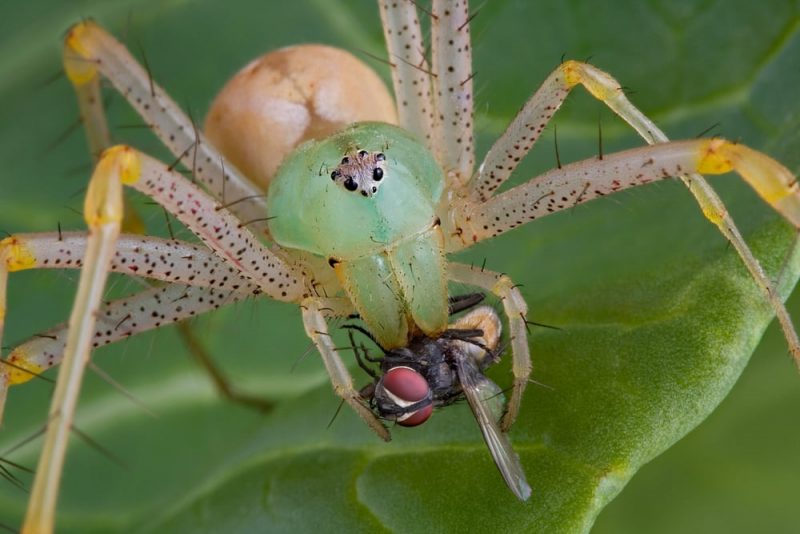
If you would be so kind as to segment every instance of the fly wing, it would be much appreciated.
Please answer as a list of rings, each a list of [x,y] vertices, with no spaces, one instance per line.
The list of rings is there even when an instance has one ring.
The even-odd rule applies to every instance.
[[[479,426],[496,465],[508,486],[520,500],[527,500],[530,496],[531,492],[517,454],[513,449],[507,437],[500,429],[497,423],[497,418],[492,412],[491,404],[496,403],[501,393],[499,387],[481,373],[474,361],[468,356],[462,354],[458,356],[457,364],[458,375],[461,386]]]

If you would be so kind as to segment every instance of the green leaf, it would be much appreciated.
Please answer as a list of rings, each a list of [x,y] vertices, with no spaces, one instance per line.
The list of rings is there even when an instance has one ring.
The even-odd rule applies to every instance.
[[[264,301],[241,303],[194,323],[206,346],[240,388],[277,401],[276,410],[264,416],[220,400],[172,330],[166,329],[97,352],[96,361],[160,416],[155,419],[91,374],[81,399],[77,426],[127,465],[122,469],[76,438],[71,444],[59,505],[61,531],[295,531],[299,529],[425,531],[488,530],[561,532],[586,530],[640,467],[663,452],[708,416],[736,382],[770,319],[769,310],[735,254],[704,218],[680,182],[647,186],[543,219],[477,248],[460,257],[506,273],[523,285],[533,319],[561,330],[534,329],[531,341],[535,369],[520,419],[511,434],[534,491],[530,503],[518,503],[502,483],[466,405],[441,410],[423,428],[395,429],[393,443],[383,444],[347,409],[327,428],[338,404],[316,355],[301,359],[308,346],[296,307]],[[480,152],[484,151],[528,96],[564,56],[591,59],[633,91],[631,98],[673,137],[693,137],[718,121],[716,132],[762,150],[800,172],[799,2],[619,1],[601,10],[590,0],[523,2],[492,0],[484,5],[473,24]],[[67,80],[44,83],[59,70],[61,32],[82,16],[91,15],[127,41],[135,54],[144,49],[154,77],[183,105],[200,117],[226,78],[261,51],[300,42],[323,42],[380,55],[382,47],[376,7],[370,0],[279,3],[131,0],[116,2],[22,3],[0,6],[0,163],[0,229],[12,232],[81,228],[80,197],[91,167],[80,132],[54,144],[78,115]],[[744,396],[726,414],[724,440],[691,436],[700,448],[643,473],[598,522],[598,531],[704,529],[753,531],[770,518],[770,531],[791,530],[797,461],[794,449],[773,444],[799,442],[789,400],[798,398],[793,367],[776,331]],[[11,275],[5,347],[66,318],[77,274],[27,272]],[[790,289],[800,272],[800,257],[787,258],[795,234],[734,177],[713,179],[753,248],[774,277],[781,270]],[[600,116],[605,152],[641,144],[618,119],[579,90],[556,117],[562,161],[594,156]],[[42,427],[49,399],[49,386],[37,381],[11,391],[0,441],[0,453]],[[138,121],[117,96],[109,107],[115,135],[171,162],[149,133],[125,127]],[[16,527],[23,514],[27,495],[5,484],[0,490],[0,523]],[[518,183],[555,164],[549,132],[518,174]],[[135,202],[150,226],[163,234],[163,213],[140,198]],[[33,468],[38,452],[36,441],[9,457]],[[490,374],[502,385],[510,383],[508,361]],[[138,283],[116,279],[113,292],[135,291]],[[740,490],[725,501],[714,494],[724,486]],[[759,465],[772,466],[770,479],[758,476]],[[767,429],[767,419],[793,427]],[[385,65],[364,57],[386,76]]]

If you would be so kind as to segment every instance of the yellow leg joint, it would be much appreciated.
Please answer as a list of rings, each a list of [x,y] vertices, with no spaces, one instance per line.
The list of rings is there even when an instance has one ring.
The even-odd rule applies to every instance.
[[[97,29],[95,24],[87,21],[77,24],[70,29],[65,37],[63,53],[63,59],[65,72],[72,83],[77,86],[84,85],[97,78],[96,63],[92,56],[90,44],[92,35]]]
[[[565,79],[565,84],[567,88],[571,88],[582,82],[581,81],[582,77],[580,73],[581,67],[581,63],[572,60],[568,60],[561,64],[560,68],[564,75]]]
[[[743,145],[720,139],[702,141],[697,154],[697,171],[706,174],[719,174],[735,171],[769,204],[796,226],[800,228],[800,187],[792,173],[782,165],[768,156]]]
[[[26,359],[24,354],[21,354],[17,349],[8,356],[8,361],[11,365],[1,364],[3,369],[0,369],[8,378],[9,385],[15,385],[25,383],[43,372],[44,368]]]
[[[710,175],[723,174],[732,171],[734,167],[731,158],[731,148],[735,148],[736,145],[728,141],[720,139],[707,140],[702,144],[698,155],[697,170],[700,174],[712,174]]]
[[[0,257],[5,261],[8,272],[12,272],[29,269],[36,265],[36,258],[22,240],[14,236],[10,236],[0,241]]]
[[[87,193],[84,205],[84,214],[88,227],[94,228],[110,222],[117,222],[122,220],[123,215],[122,184],[133,184],[138,180],[141,174],[141,161],[135,150],[125,145],[119,145],[110,148],[103,152],[92,176]]]
[[[576,85],[581,84],[597,99],[604,102],[611,100],[621,92],[621,88],[618,82],[613,78],[604,72],[588,64],[572,60],[568,60],[561,64],[560,68],[564,74],[566,87],[570,89]]]

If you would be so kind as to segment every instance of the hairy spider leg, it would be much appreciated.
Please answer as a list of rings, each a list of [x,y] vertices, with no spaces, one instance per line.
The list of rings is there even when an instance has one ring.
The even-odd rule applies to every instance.
[[[250,221],[265,218],[266,206],[264,193],[219,153],[206,139],[194,123],[153,79],[148,71],[143,68],[117,40],[92,21],[84,21],[72,27],[65,38],[63,55],[65,71],[78,96],[81,116],[92,153],[98,153],[110,145],[107,122],[99,88],[101,75],[107,78],[121,95],[132,105],[152,131],[183,164],[192,171],[193,176],[215,197],[230,204],[231,209],[241,220]],[[254,223],[259,233],[267,234],[266,224]]]
[[[134,335],[194,317],[230,304],[244,300],[253,295],[251,291],[226,288],[208,288],[175,284],[147,288],[130,296],[103,303],[97,314],[97,321],[92,336],[94,348],[122,340]],[[14,366],[7,372],[11,385],[25,383],[39,373],[61,363],[69,324],[62,323],[32,337],[13,349],[6,360]]]
[[[532,369],[526,328],[527,304],[518,288],[509,277],[503,274],[467,265],[455,263],[449,263],[448,268],[448,276],[451,280],[483,288],[500,298],[509,324],[509,333],[512,351],[512,369],[514,380],[511,394],[501,424],[502,431],[508,431],[513,424],[518,414],[523,394],[528,382]]]
[[[187,166],[191,163],[192,175],[199,178],[209,190],[225,203],[226,188],[234,197],[230,206],[255,227],[266,233],[262,191],[252,184],[231,164],[222,159],[219,154],[199,133],[196,126],[153,81],[149,71],[141,68],[122,45],[100,27],[89,21],[72,27],[65,40],[63,59],[66,71],[75,89],[90,151],[95,162],[104,149],[112,144],[103,105],[98,72],[103,73],[137,110],[156,134]],[[223,395],[232,400],[239,398],[220,371],[207,356],[188,325],[180,325],[179,330],[191,354],[209,373]],[[145,234],[144,224],[125,196],[123,231]],[[246,397],[245,402],[252,405],[252,398]]]
[[[380,14],[389,57],[395,97],[398,110],[399,124],[425,141],[427,147],[431,152],[436,153],[433,136],[434,110],[431,93],[431,75],[425,53],[425,47],[415,3],[405,1],[397,2],[379,1]]]
[[[227,265],[212,252],[195,244],[149,237],[122,235],[118,239],[114,255],[109,266],[110,271],[142,277],[175,285],[155,287],[113,302],[105,302],[98,313],[98,321],[93,338],[95,347],[182,319],[189,318],[227,303],[236,301],[261,292],[256,284],[241,276],[238,271]],[[68,232],[12,235],[0,242],[0,255],[5,258],[3,265],[10,272],[31,269],[82,268],[88,238],[85,233]],[[12,385],[24,383],[43,371],[61,362],[67,329],[66,322],[35,336],[12,349],[7,358],[8,368],[0,373]]]
[[[170,283],[207,287],[238,289],[250,286],[255,290],[256,285],[218,257],[208,249],[198,244],[150,236],[123,234],[117,240],[115,252],[110,264],[110,271]],[[87,234],[83,232],[40,233],[16,234],[0,241],[0,248],[6,252],[9,272],[31,269],[50,269],[81,268],[87,242]]]
[[[91,178],[84,205],[84,215],[89,231],[89,235],[77,293],[69,321],[71,326],[66,342],[64,361],[56,383],[47,422],[43,448],[36,472],[22,531],[26,533],[52,532],[55,522],[55,508],[67,445],[85,367],[89,359],[96,315],[100,304],[122,218],[122,183],[136,181],[140,171],[139,160],[125,146],[110,150],[101,158]]]
[[[169,149],[188,167],[192,169],[195,176],[216,198],[222,198],[223,193],[235,199],[247,198],[253,202],[230,204],[230,209],[243,220],[262,218],[266,213],[263,193],[221,156],[196,128],[194,124],[152,79],[149,74],[130,55],[121,44],[94,23],[84,22],[73,27],[65,41],[65,68],[79,93],[82,85],[102,75],[109,79],[117,89],[134,107]],[[293,300],[297,302],[309,295],[294,295],[282,288],[279,288],[278,300]],[[271,277],[281,286],[289,284],[289,279],[280,280],[276,277]],[[251,262],[251,266],[239,265],[245,271],[259,267]],[[266,235],[266,226],[260,224],[256,227]],[[267,254],[272,254],[265,247],[257,247]],[[95,115],[102,113],[101,107],[93,111]],[[299,278],[290,281],[294,285]],[[224,187],[222,179],[223,173],[225,177]],[[253,239],[250,244],[257,245]],[[269,290],[264,292],[273,295]]]
[[[469,215],[474,237],[479,241],[502,234],[531,220],[619,191],[702,169],[706,173],[717,174],[735,170],[747,179],[754,173],[778,183],[793,178],[790,171],[775,161],[742,145],[736,145],[721,139],[698,139],[657,144],[626,150],[599,158],[581,161],[551,170],[525,183],[495,196],[473,208]]]
[[[446,0],[435,0],[429,13],[431,20],[431,48],[432,66],[429,70],[418,15],[418,5],[408,0],[393,2],[378,0],[391,68],[393,84],[401,126],[411,131],[424,140],[444,171],[448,189],[458,190],[470,179],[474,162],[473,117],[471,55],[468,2],[453,2]]]
[[[174,170],[130,147],[119,145],[104,151],[91,178],[84,209],[90,233],[83,262],[78,292],[71,317],[64,355],[64,365],[59,375],[51,407],[45,440],[23,530],[27,532],[51,531],[54,523],[54,511],[69,431],[85,366],[88,361],[96,316],[113,255],[122,215],[122,184],[130,185],[159,203],[197,235],[221,258],[255,283],[264,292],[277,300],[298,301],[305,290],[301,273],[276,256],[259,242],[255,236],[221,205]]]
[[[437,144],[435,153],[445,173],[450,190],[460,189],[471,177],[474,165],[472,67],[468,1],[434,0],[432,7],[431,30],[431,50],[435,109],[438,115],[435,125]]]
[[[762,198],[796,227],[800,224],[800,197],[796,180],[790,172],[767,156],[741,145],[721,141],[708,143],[707,148],[698,148],[697,158],[705,158],[701,165],[686,165],[677,174],[695,197],[705,217],[714,224],[734,247],[756,283],[764,293],[770,305],[776,314],[796,363],[800,367],[800,341],[787,311],[770,280],[744,240],[721,200],[701,174],[719,174],[735,170],[751,185]],[[667,136],[627,99],[620,84],[608,74],[588,64],[575,61],[566,61],[555,70],[529,100],[489,151],[469,186],[471,197],[477,201],[487,200],[508,177],[531,148],[548,122],[575,86],[582,85],[596,98],[604,103],[632,127],[650,144],[669,142]],[[461,235],[463,246],[470,246],[476,237]]]
[[[353,385],[353,381],[349,371],[339,355],[329,331],[325,315],[342,317],[350,315],[353,311],[352,304],[344,299],[328,299],[310,298],[305,300],[300,304],[306,333],[312,340],[319,350],[335,391],[378,435],[382,439],[386,441],[391,440],[389,432],[373,412],[365,404],[359,392]]]
[[[218,293],[230,285],[229,293],[241,292],[238,298],[258,292],[264,292],[277,300],[296,301],[303,297],[305,289],[302,274],[269,251],[220,204],[182,176],[156,160],[130,148],[120,146],[107,150],[108,158],[121,151],[135,159],[140,169],[140,177],[129,185],[156,200],[204,241],[219,258],[200,262],[200,268],[191,266],[194,256],[207,257],[208,253],[192,245],[172,243],[159,239],[129,237],[123,240],[116,260],[109,264],[112,269],[176,283],[184,282],[216,285]],[[11,259],[16,269],[36,267],[40,265],[67,266],[81,264],[76,258],[81,247],[81,238],[67,234],[64,242],[54,241],[54,237],[11,237],[3,241],[6,256]],[[24,368],[38,373],[42,368],[41,364],[47,362],[49,367],[58,362],[58,352],[41,352],[46,345],[37,339],[13,352],[9,358]],[[162,301],[160,289],[141,293],[137,298],[139,308],[155,309]],[[199,303],[221,302],[222,296],[206,290],[191,292]],[[24,372],[15,368],[2,370],[17,375]],[[158,261],[148,261],[157,251]],[[12,384],[23,380],[16,378]]]

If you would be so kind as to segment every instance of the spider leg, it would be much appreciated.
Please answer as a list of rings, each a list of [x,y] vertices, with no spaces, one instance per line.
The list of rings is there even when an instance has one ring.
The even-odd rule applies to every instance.
[[[761,265],[748,246],[720,198],[706,180],[702,177],[702,173],[717,174],[710,168],[700,168],[694,173],[682,174],[680,178],[695,197],[704,215],[725,237],[734,247],[756,283],[760,287],[777,316],[795,362],[800,366],[800,340],[784,304],[777,293],[773,282],[768,278]],[[626,98],[618,82],[606,73],[587,64],[568,60],[561,66],[567,84],[573,86],[580,83],[596,98],[602,101],[631,126],[650,144],[669,141],[667,136]],[[795,179],[787,172],[787,181],[776,183],[770,180],[770,174],[760,174],[773,161],[762,154],[741,148],[730,150],[734,158],[739,158],[736,152],[743,153],[737,169],[765,200],[797,227],[800,223],[800,197]],[[721,154],[721,165],[726,166],[727,155]]]
[[[587,160],[554,169],[526,183],[499,194],[463,213],[464,225],[470,224],[468,232],[476,242],[502,233],[536,218],[606,195],[661,179],[688,173],[720,174],[733,170],[740,174],[768,202],[797,226],[800,221],[798,209],[797,184],[790,171],[772,159],[745,146],[718,139],[663,143],[620,152],[599,159]],[[759,263],[752,257],[753,261],[747,264],[759,286],[766,294],[778,317],[796,363],[800,366],[800,342],[786,310]],[[753,274],[755,268],[759,276]]]
[[[128,147],[120,146],[108,150],[125,150],[135,155],[141,165],[141,176],[129,185],[157,202],[173,215],[215,252],[224,262],[239,271],[241,275],[253,281],[270,297],[282,301],[298,301],[302,299],[306,291],[302,275],[295,266],[286,262],[266,247],[231,213],[201,189],[167,166],[145,154]]]
[[[650,144],[668,142],[666,135],[627,99],[619,83],[608,74],[590,65],[574,61],[566,61],[554,71],[530,99],[490,150],[468,188],[473,200],[487,200],[504,182],[535,143],[543,129],[574,87],[579,84],[584,86],[593,96],[603,102],[631,126]],[[766,156],[740,145],[720,141],[721,145],[709,144],[710,149],[717,156],[708,158],[703,165],[687,166],[677,174],[695,197],[705,217],[715,225],[736,250],[755,282],[761,289],[776,314],[795,360],[800,366],[800,342],[789,315],[774,286],[744,240],[721,200],[700,173],[716,174],[736,169],[755,190],[771,205],[797,227],[800,222],[800,197],[795,179],[788,171]],[[451,235],[460,237],[449,244],[449,250],[457,250],[475,242],[476,236],[457,223]],[[496,217],[506,217],[501,212]],[[463,209],[456,205],[456,211]]]
[[[240,301],[253,294],[246,289],[234,290],[229,287],[213,288],[171,284],[149,288],[130,296],[103,303],[97,311],[97,321],[91,333],[92,348],[107,345],[140,333],[191,318],[226,305]],[[43,371],[61,363],[68,334],[68,323],[63,323],[33,336],[13,349],[6,360],[9,364],[7,369],[1,369],[3,375],[13,385],[24,383]]]
[[[509,323],[509,333],[512,350],[512,369],[514,377],[512,392],[500,427],[507,432],[513,424],[518,413],[522,397],[532,370],[526,327],[527,305],[519,290],[508,276],[498,273],[458,263],[449,263],[448,268],[448,276],[451,280],[479,287],[489,291],[501,299],[503,307]]]
[[[641,147],[566,165],[559,169],[553,169],[523,184],[492,197],[484,203],[476,204],[469,212],[472,236],[478,241],[501,234],[534,219],[607,195],[662,179],[674,177],[686,172],[702,171],[709,174],[721,174],[732,170],[737,172],[753,185],[764,198],[780,211],[786,206],[787,218],[792,215],[800,225],[800,219],[793,212],[797,199],[793,194],[798,188],[790,171],[775,161],[742,145],[737,145],[721,139],[680,141]],[[755,183],[754,177],[758,177],[759,182]]]
[[[472,63],[469,22],[470,18],[468,2],[453,2],[449,0],[434,0],[432,7],[431,27],[432,49],[432,64],[435,108],[438,115],[435,124],[436,140],[434,153],[445,172],[449,189],[460,189],[471,177],[474,165]]]
[[[490,148],[468,186],[468,192],[474,199],[482,201],[489,199],[500,186],[507,180],[523,158],[538,140],[543,130],[570,92],[564,81],[564,74],[560,68],[551,74],[528,100],[503,133]]]
[[[239,393],[223,376],[188,329],[181,321],[260,292],[258,287],[201,245],[138,235],[122,235],[118,239],[115,253],[110,265],[110,271],[145,277],[149,280],[165,282],[171,285],[153,287],[136,295],[103,304],[99,311],[93,339],[93,347],[108,344],[141,332],[176,322],[190,352],[209,373],[223,397],[263,409],[267,401]],[[88,235],[80,232],[19,234],[0,241],[0,254],[5,271],[50,268],[81,268]],[[43,332],[13,349],[0,372],[0,396],[6,387],[26,382],[41,372],[61,362],[68,328],[63,324]]]
[[[430,150],[435,151],[432,139],[434,111],[431,99],[431,80],[416,6],[411,0],[403,0],[398,2],[378,1],[387,48],[400,124],[404,128],[414,133],[425,141]]]
[[[231,207],[242,220],[254,220],[265,217],[266,203],[263,193],[219,153],[197,129],[196,125],[179,107],[120,43],[94,22],[84,21],[72,27],[65,37],[63,55],[64,69],[77,93],[82,121],[85,127],[90,148],[96,158],[111,143],[100,91],[100,75],[106,77],[119,92],[136,110],[153,131],[168,148],[214,196],[224,202],[248,198],[247,202],[232,203]],[[266,225],[260,225],[258,229],[266,232]]]
[[[23,528],[24,532],[53,532],[56,501],[71,426],[85,367],[89,359],[96,315],[99,307],[122,218],[122,182],[136,180],[139,170],[138,161],[125,149],[109,150],[99,162],[91,179],[84,206],[84,215],[90,231],[77,293],[69,321],[70,327],[66,342],[64,361],[52,398],[42,452],[36,472]]]
[[[110,264],[111,271],[163,282],[229,289],[257,289],[253,283],[210,251],[201,245],[175,240],[170,240],[149,236],[122,234],[117,240],[116,248]],[[33,233],[12,235],[0,241],[0,249],[6,258],[5,263],[9,272],[31,269],[81,268],[87,244],[88,234],[81,232],[64,232],[60,233]]]
[[[320,353],[336,394],[342,398],[378,435],[382,440],[390,441],[390,434],[386,428],[369,408],[365,405],[359,392],[354,388],[351,375],[338,353],[328,329],[325,313],[332,316],[346,316],[353,311],[349,305],[343,305],[334,299],[307,298],[302,301],[301,306],[303,321],[306,333],[312,340]]]

